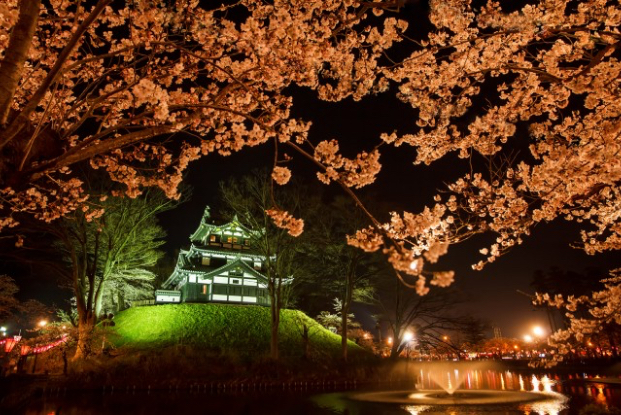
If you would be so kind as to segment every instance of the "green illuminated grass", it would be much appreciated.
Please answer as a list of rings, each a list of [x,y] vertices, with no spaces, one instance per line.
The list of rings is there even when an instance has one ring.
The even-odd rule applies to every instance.
[[[129,308],[115,316],[114,341],[117,346],[126,346],[139,349],[155,349],[178,345],[227,354],[232,353],[242,356],[261,356],[269,353],[270,335],[270,308],[255,306],[244,306],[213,304],[180,304]],[[301,311],[293,310],[282,310],[279,330],[281,355],[294,357],[303,355],[303,342],[302,337],[304,324],[309,328],[310,353],[316,357],[339,357],[341,337],[324,328]],[[365,351],[350,341],[349,352],[351,357],[367,355]]]

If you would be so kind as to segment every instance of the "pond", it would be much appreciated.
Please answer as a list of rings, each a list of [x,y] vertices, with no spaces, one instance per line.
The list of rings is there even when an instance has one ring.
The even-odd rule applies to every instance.
[[[196,387],[191,391],[136,391],[132,388],[83,393],[71,393],[52,389],[45,392],[41,398],[31,402],[17,414],[24,415],[165,415],[176,414],[285,415],[293,414],[308,415],[393,415],[476,414],[497,415],[522,414],[555,415],[576,414],[587,404],[594,403],[617,408],[621,407],[621,385],[618,378],[599,379],[594,376],[581,373],[561,375],[553,373],[539,374],[509,371],[465,369],[442,372],[439,378],[426,369],[421,369],[415,385],[386,384],[379,387],[361,387],[356,390],[344,391],[313,390],[301,386],[298,390],[279,390],[275,388],[266,391],[226,392],[216,389]],[[501,400],[490,404],[467,403],[421,404],[414,402],[384,402],[383,396],[410,396],[412,392],[437,388],[448,380],[458,396],[470,393],[499,396]],[[540,393],[534,400],[519,401],[511,403],[504,402],[503,395]],[[381,403],[366,397],[379,395]]]

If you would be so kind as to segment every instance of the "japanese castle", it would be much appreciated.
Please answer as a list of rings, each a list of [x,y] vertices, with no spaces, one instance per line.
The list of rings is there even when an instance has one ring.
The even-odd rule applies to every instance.
[[[252,248],[252,239],[256,232],[241,225],[236,216],[231,222],[220,225],[210,223],[210,209],[208,205],[198,228],[190,237],[191,245],[189,250],[181,250],[174,271],[162,285],[162,289],[156,291],[155,304],[191,302],[211,302],[268,305],[270,301],[267,289],[268,278],[263,274],[265,258]]]

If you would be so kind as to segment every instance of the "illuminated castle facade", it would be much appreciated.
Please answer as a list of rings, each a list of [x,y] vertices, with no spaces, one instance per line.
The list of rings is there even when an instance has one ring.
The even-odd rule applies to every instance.
[[[156,291],[156,304],[192,302],[210,302],[248,304],[269,305],[269,296],[267,290],[267,279],[264,274],[265,258],[253,249],[252,242],[256,232],[241,225],[236,217],[228,223],[217,225],[210,222],[210,208],[206,207],[205,212],[198,228],[190,237],[191,244],[189,250],[181,250],[174,270],[162,286],[162,289]]]

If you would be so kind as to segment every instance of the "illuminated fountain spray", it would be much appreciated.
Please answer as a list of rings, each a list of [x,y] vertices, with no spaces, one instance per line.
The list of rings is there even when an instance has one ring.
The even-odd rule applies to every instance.
[[[537,379],[535,375],[532,375],[532,379],[531,382],[533,386],[533,392],[538,392],[539,390],[540,381]]]
[[[541,383],[543,386],[543,391],[546,392],[553,392],[552,387],[555,383],[554,381],[550,379],[547,375],[543,375],[545,376],[541,379]]]
[[[542,380],[537,379],[535,375],[533,375],[532,378],[533,392],[538,392],[540,391],[540,387],[542,387],[543,391],[544,392],[551,393],[553,392],[552,387],[555,383],[556,382],[552,380],[546,375],[545,375],[540,379]]]
[[[452,371],[437,370],[439,371],[431,371],[429,375],[432,380],[447,393],[452,396],[456,390],[460,387],[464,380],[465,376],[463,372],[461,374],[459,370],[456,369]]]
[[[560,411],[565,408],[566,397],[552,390],[555,382],[547,376],[539,377],[533,376],[530,383],[530,378],[525,376],[500,373],[497,378],[493,378],[493,371],[486,372],[493,387],[499,389],[486,389],[485,385],[478,389],[479,368],[485,364],[473,363],[467,363],[461,364],[459,369],[455,368],[455,364],[438,362],[425,365],[420,369],[420,378],[424,383],[414,390],[365,392],[357,393],[352,396],[354,400],[397,404],[403,404],[405,409],[412,415],[423,414],[429,407],[445,405],[452,407],[462,405],[504,405],[523,404],[535,412],[528,412],[550,415],[559,415]],[[425,389],[423,384],[428,384],[425,379],[431,381],[437,385],[437,389]],[[466,381],[470,382],[470,378],[474,379],[475,388],[471,389],[470,383],[465,389],[459,389]],[[519,391],[513,389],[519,387]]]

